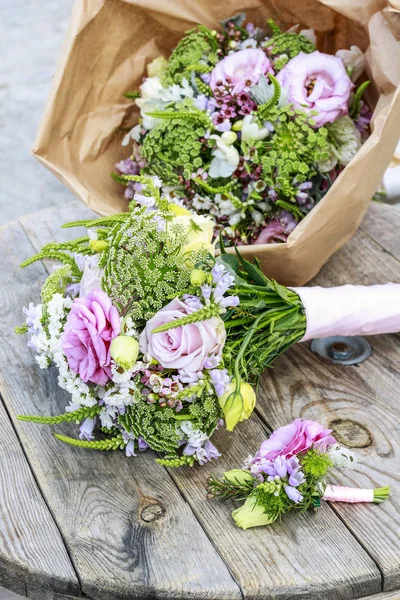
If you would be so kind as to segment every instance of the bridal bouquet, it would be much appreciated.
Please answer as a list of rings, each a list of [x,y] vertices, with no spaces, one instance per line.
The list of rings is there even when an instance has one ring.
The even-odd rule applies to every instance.
[[[61,266],[52,271],[43,285],[40,304],[25,309],[26,322],[17,332],[30,334],[29,345],[35,352],[40,368],[46,368],[53,364],[58,369],[60,386],[71,394],[71,401],[64,414],[56,416],[20,416],[22,420],[48,424],[80,422],[79,439],[56,435],[59,439],[77,446],[101,450],[124,449],[129,456],[149,446],[160,454],[162,464],[173,466],[205,462],[220,455],[209,439],[223,422],[229,431],[252,414],[256,399],[253,388],[266,367],[297,341],[333,334],[382,333],[400,330],[400,285],[390,284],[386,286],[288,289],[267,278],[258,267],[237,254],[224,253],[214,258],[213,221],[209,218],[191,213],[168,194],[160,192],[162,185],[157,177],[130,176],[140,189],[135,194],[129,212],[66,225],[86,227],[86,234],[73,241],[49,244],[22,266],[47,257],[62,262]],[[103,437],[97,439],[97,424]]]
[[[130,212],[66,225],[87,227],[87,234],[73,241],[45,246],[39,254],[25,262],[23,266],[44,258],[54,259],[64,264],[51,272],[43,286],[40,305],[25,308],[26,322],[17,332],[29,332],[29,345],[37,354],[36,359],[42,369],[54,364],[58,371],[58,384],[72,395],[64,414],[56,416],[20,416],[22,420],[56,425],[67,421],[80,423],[79,440],[57,435],[60,440],[80,447],[107,450],[124,449],[129,457],[149,447],[161,454],[161,463],[171,466],[201,464],[220,455],[209,439],[224,420],[228,431],[251,414],[255,403],[254,385],[265,367],[277,356],[305,334],[306,320],[299,296],[265,277],[258,268],[243,259],[225,255],[214,259],[213,220],[192,214],[179,204],[171,203],[168,195],[161,195],[159,179],[135,177],[140,189],[135,195]],[[104,439],[94,439],[94,430],[98,423]]]
[[[292,423],[277,429],[262,444],[255,456],[249,456],[243,469],[236,469],[226,472],[221,480],[211,476],[208,481],[208,497],[245,501],[241,507],[233,511],[232,516],[237,526],[245,529],[256,526],[267,525],[295,510],[302,511],[320,506],[320,500],[355,503],[364,502],[381,504],[388,496],[391,490],[388,486],[377,489],[360,489],[326,484],[326,478],[333,467],[343,469],[352,468],[356,462],[356,456],[349,450],[338,445],[330,430],[324,429],[319,423],[308,420],[297,419]]]
[[[353,82],[364,72],[363,53],[355,46],[332,55],[317,51],[315,34],[312,29],[283,31],[270,19],[266,32],[245,21],[242,14],[223,22],[220,32],[200,26],[184,35],[167,61],[161,56],[150,63],[140,91],[126,94],[140,108],[141,120],[125,137],[123,143],[132,147],[131,155],[116,165],[119,173],[113,177],[126,186],[125,197],[132,200],[138,185],[128,176],[146,173],[162,177],[165,192],[183,201],[186,207],[202,215],[212,215],[226,245],[283,243],[296,226],[323,197],[339,174],[355,155],[368,134],[371,113],[361,97],[368,84],[364,82],[356,88]]]

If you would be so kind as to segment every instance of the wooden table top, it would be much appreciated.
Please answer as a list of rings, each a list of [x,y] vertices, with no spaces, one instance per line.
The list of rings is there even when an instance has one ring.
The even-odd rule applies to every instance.
[[[39,300],[41,287],[51,263],[37,263],[21,271],[19,264],[52,240],[60,241],[76,236],[76,230],[60,230],[62,222],[86,218],[93,213],[76,201],[20,219],[0,229],[0,392],[0,585],[35,600],[71,600],[82,595],[95,600],[161,599],[188,600],[268,599],[347,600],[358,598],[384,600],[400,598],[400,558],[400,457],[399,434],[400,335],[370,337],[374,353],[358,366],[331,365],[311,352],[308,343],[291,348],[263,377],[255,414],[231,433],[219,431],[214,438],[223,458],[202,467],[169,470],[155,463],[151,450],[129,460],[124,454],[87,451],[60,443],[51,433],[56,430],[76,437],[76,425],[64,424],[57,428],[16,421],[19,413],[50,415],[62,413],[70,397],[57,386],[56,371],[39,369],[24,336],[16,336],[12,329],[23,321],[22,307]],[[317,513],[285,517],[283,522],[244,531],[233,525],[230,502],[207,501],[204,488],[207,477],[241,465],[248,453],[254,453],[268,432],[298,417],[314,419],[341,432],[340,441],[356,449],[362,460],[355,470],[344,474],[334,482],[363,487],[392,486],[392,496],[382,505],[323,505]],[[400,210],[373,203],[357,235],[331,259],[313,282],[324,285],[400,282]]]

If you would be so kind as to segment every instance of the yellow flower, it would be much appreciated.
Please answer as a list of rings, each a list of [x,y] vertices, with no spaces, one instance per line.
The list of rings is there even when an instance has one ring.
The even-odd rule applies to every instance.
[[[245,529],[257,526],[263,526],[272,523],[275,519],[268,516],[263,506],[257,503],[257,499],[253,496],[250,496],[242,506],[232,512],[232,516],[237,526],[241,528]]]
[[[174,212],[176,216],[192,216],[192,213],[188,210],[182,206],[177,204],[171,203],[168,205],[168,209],[172,212]]]
[[[124,335],[120,335],[113,339],[110,346],[110,354],[114,361],[125,370],[130,370],[136,362],[139,352],[139,345],[136,339],[130,336]]]
[[[224,473],[224,480],[234,485],[241,485],[249,482],[253,482],[254,478],[252,474],[248,471],[240,469],[233,469]]]
[[[238,423],[250,417],[254,409],[256,401],[256,395],[251,385],[245,382],[240,383],[239,389],[237,390],[236,381],[234,378],[227,387],[226,391],[219,399],[219,403],[224,413],[226,429],[231,432]]]
[[[157,76],[160,77],[164,72],[168,63],[168,61],[162,56],[158,56],[160,57],[155,58],[152,62],[148,64],[147,69],[148,76],[151,77]]]
[[[184,254],[191,252],[197,252],[204,249],[214,256],[215,247],[211,242],[213,235],[215,222],[209,217],[190,213],[188,214],[182,214],[178,215],[174,218],[173,223],[182,226],[188,238],[188,242],[182,250]]]

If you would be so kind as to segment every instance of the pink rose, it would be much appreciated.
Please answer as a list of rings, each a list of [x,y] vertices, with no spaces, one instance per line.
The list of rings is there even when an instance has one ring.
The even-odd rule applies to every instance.
[[[260,49],[249,48],[229,54],[219,62],[215,66],[211,73],[210,86],[213,91],[218,85],[227,84],[234,86],[232,90],[234,94],[240,93],[245,88],[257,83],[262,74],[273,73],[272,65],[265,53]]]
[[[110,346],[111,340],[120,334],[120,321],[118,312],[105,292],[99,289],[94,289],[84,298],[75,298],[66,322],[62,339],[62,348],[72,371],[78,374],[84,382],[91,382],[103,386],[107,383],[111,375],[110,358]]]
[[[312,110],[318,111],[318,115],[313,116],[317,127],[334,121],[339,117],[348,114],[348,103],[350,92],[354,86],[346,71],[342,59],[316,51],[309,54],[300,53],[288,62],[286,66],[278,73],[277,79],[287,96],[289,102],[308,113]]]
[[[279,456],[284,456],[288,458],[301,452],[305,452],[312,447],[325,451],[328,446],[336,443],[335,438],[331,435],[331,430],[325,429],[318,423],[310,420],[297,419],[290,424],[279,428],[273,432],[269,438],[262,443],[260,449],[254,458],[257,460],[262,459],[273,460]]]
[[[187,372],[195,372],[202,369],[204,360],[211,354],[219,355],[225,343],[226,333],[223,322],[218,316],[202,321],[184,325],[164,332],[152,334],[152,331],[159,326],[181,318],[193,312],[186,304],[175,298],[157,313],[146,325],[140,336],[139,342],[140,350],[144,353],[148,353],[165,368],[172,369],[182,369]]]

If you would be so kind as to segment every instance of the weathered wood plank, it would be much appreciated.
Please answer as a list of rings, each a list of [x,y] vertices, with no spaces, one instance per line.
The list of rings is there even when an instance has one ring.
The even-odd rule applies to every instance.
[[[399,591],[389,592],[388,593],[384,592],[380,594],[375,595],[362,598],[359,600],[399,600],[400,598],[400,589]]]
[[[0,449],[0,504],[1,508],[0,527],[0,584],[20,594],[25,582],[37,584],[38,580],[42,585],[53,586],[57,591],[79,592],[79,584],[58,529],[35,481],[29,465],[4,407],[0,399],[0,428],[1,432]]]
[[[60,594],[56,592],[51,591],[37,588],[35,589],[28,587],[26,596],[31,600],[75,600],[73,597]],[[86,596],[81,596],[81,600],[91,600]],[[5,600],[9,600],[6,597]],[[0,600],[2,600],[1,597],[0,595]]]
[[[310,598],[320,598],[321,590],[330,589],[326,598],[351,598],[380,590],[380,576],[372,562],[330,510],[326,506],[324,518],[318,516],[318,525],[331,532],[331,547],[336,548],[337,540],[341,539],[340,559],[328,549],[320,549],[320,560],[315,560],[315,547],[320,545],[320,535],[313,516],[303,517],[302,535],[299,530],[299,520],[295,521],[283,534],[280,525],[266,532],[240,532],[231,522],[228,506],[223,508],[217,503],[209,513],[210,505],[204,498],[204,481],[210,470],[205,468],[185,473],[184,479],[176,472],[171,473],[182,493],[194,509],[198,517],[240,585],[246,597],[257,597],[261,594],[273,593],[280,598],[292,598],[294,591],[298,597]],[[45,213],[46,226],[39,229],[25,217],[23,225],[30,236],[31,229],[35,231],[34,243],[37,248],[53,239],[67,239],[65,235],[70,235],[70,230],[59,230],[59,226],[70,217],[71,212],[69,206],[55,212],[50,219]],[[241,446],[233,436],[234,445],[225,457],[225,468],[219,463],[214,467],[217,472],[240,463],[250,450],[248,446],[250,437],[245,435]],[[293,569],[279,563],[283,552],[289,561],[300,553],[303,559],[293,559],[297,568]],[[249,431],[261,442],[266,433],[259,423]],[[254,562],[258,565],[271,563],[271,569],[254,568]],[[260,548],[259,539],[267,534],[267,541]],[[272,565],[277,571],[276,577],[271,577]],[[322,567],[315,574],[317,563]],[[267,562],[264,554],[269,547]],[[300,550],[297,543],[300,538],[302,542]],[[281,543],[276,542],[281,533]],[[349,560],[353,566],[348,569]],[[80,218],[75,213],[72,218]],[[199,487],[199,477],[202,483]]]
[[[240,436],[223,434],[221,443],[224,450],[224,458],[210,468],[170,472],[182,493],[194,510],[202,525],[239,583],[246,597],[257,598],[272,594],[281,599],[297,597],[309,600],[314,598],[335,599],[353,598],[380,591],[380,575],[374,564],[327,506],[318,516],[307,515],[270,528],[243,532],[237,529],[232,522],[229,513],[232,508],[217,502],[211,504],[205,500],[204,485],[210,470],[221,472],[226,468],[241,464],[246,455],[255,449],[265,436],[265,430],[256,418],[253,423],[244,425],[245,431]],[[50,220],[45,214],[46,226],[38,228],[26,218],[22,221],[27,232],[35,231],[34,243],[37,248],[53,239],[67,239],[65,235],[70,235],[70,230],[59,230],[59,226],[70,217],[71,211],[68,205],[53,214]],[[329,539],[324,546],[320,542],[322,531],[327,533]],[[75,213],[72,218],[80,218]]]
[[[0,600],[11,600],[15,598],[24,597],[26,596],[26,586],[24,582],[20,580],[14,578],[7,573],[3,573],[0,577],[0,596]]]
[[[361,225],[361,230],[366,233],[394,257],[400,260],[399,227],[400,220],[399,215],[400,211],[392,206],[372,202],[366,215]]]
[[[258,402],[258,410],[266,421],[275,428],[299,417],[315,419],[327,426],[336,424],[338,433],[343,432],[343,441],[350,445],[361,444],[365,448],[354,448],[362,459],[356,469],[336,478],[338,482],[361,487],[378,487],[388,484],[393,488],[390,499],[382,505],[333,505],[335,510],[382,570],[384,589],[388,591],[400,588],[400,540],[399,536],[400,516],[400,454],[399,441],[400,419],[398,407],[400,335],[370,337],[374,353],[368,360],[356,366],[341,366],[328,363],[310,352],[308,344],[299,344],[275,363],[275,367],[264,375]],[[340,250],[322,270],[313,283],[326,286],[335,284],[356,283],[368,284],[400,281],[400,266],[398,261],[361,231],[345,247]],[[400,218],[392,210],[392,221],[400,225]],[[344,427],[351,427],[351,439],[346,431]],[[381,245],[389,245],[383,239]]]
[[[97,600],[125,600],[132,598],[215,598],[219,600],[241,597],[238,587],[164,468],[154,463],[154,455],[146,453],[138,459],[127,460],[122,453],[103,453],[87,452],[62,444],[53,437],[51,428],[15,421],[17,413],[54,414],[62,412],[70,397],[58,388],[55,370],[39,371],[23,337],[14,337],[12,329],[20,320],[20,309],[30,301],[38,301],[38,289],[45,276],[42,264],[34,264],[26,270],[18,270],[19,263],[33,252],[20,224],[15,224],[0,231],[0,252],[4,259],[0,276],[0,304],[7,318],[0,321],[0,365],[3,397],[42,491],[63,535],[81,581],[83,592]],[[142,510],[156,504],[160,509],[155,519],[149,522]],[[62,426],[63,433],[76,435],[76,426]]]
[[[22,586],[24,582],[40,582],[43,587],[53,586],[60,592],[72,593],[79,592],[79,585],[75,573],[56,525],[35,481],[25,456],[2,403],[0,401],[0,427],[2,434],[0,440],[0,504],[1,508],[0,527],[0,582],[11,589],[15,589],[11,584],[14,577]],[[2,326],[5,334],[1,342],[0,353],[5,370],[12,371],[17,380],[22,370],[21,357],[13,353],[13,331],[5,329],[13,317],[12,313],[14,309],[9,303],[2,301]],[[15,291],[12,278],[4,283],[3,294],[11,298]],[[16,223],[7,228],[13,242],[17,243],[16,234],[22,230]],[[26,282],[25,290],[34,293],[39,289],[32,280]],[[20,591],[18,584],[16,591]]]
[[[326,505],[317,512],[296,516],[290,515],[280,522],[263,528],[255,528],[244,531],[236,527],[230,514],[234,507],[232,503],[215,500],[205,501],[204,492],[207,477],[212,473],[220,475],[226,470],[242,465],[249,453],[254,453],[267,436],[267,430],[255,415],[248,421],[242,423],[231,435],[224,430],[218,431],[213,440],[223,456],[210,466],[192,471],[187,469],[173,471],[172,476],[240,585],[245,597],[249,599],[271,598],[282,600],[302,599],[307,600],[343,600],[381,591],[381,579],[375,564],[361,548],[354,538]]]

